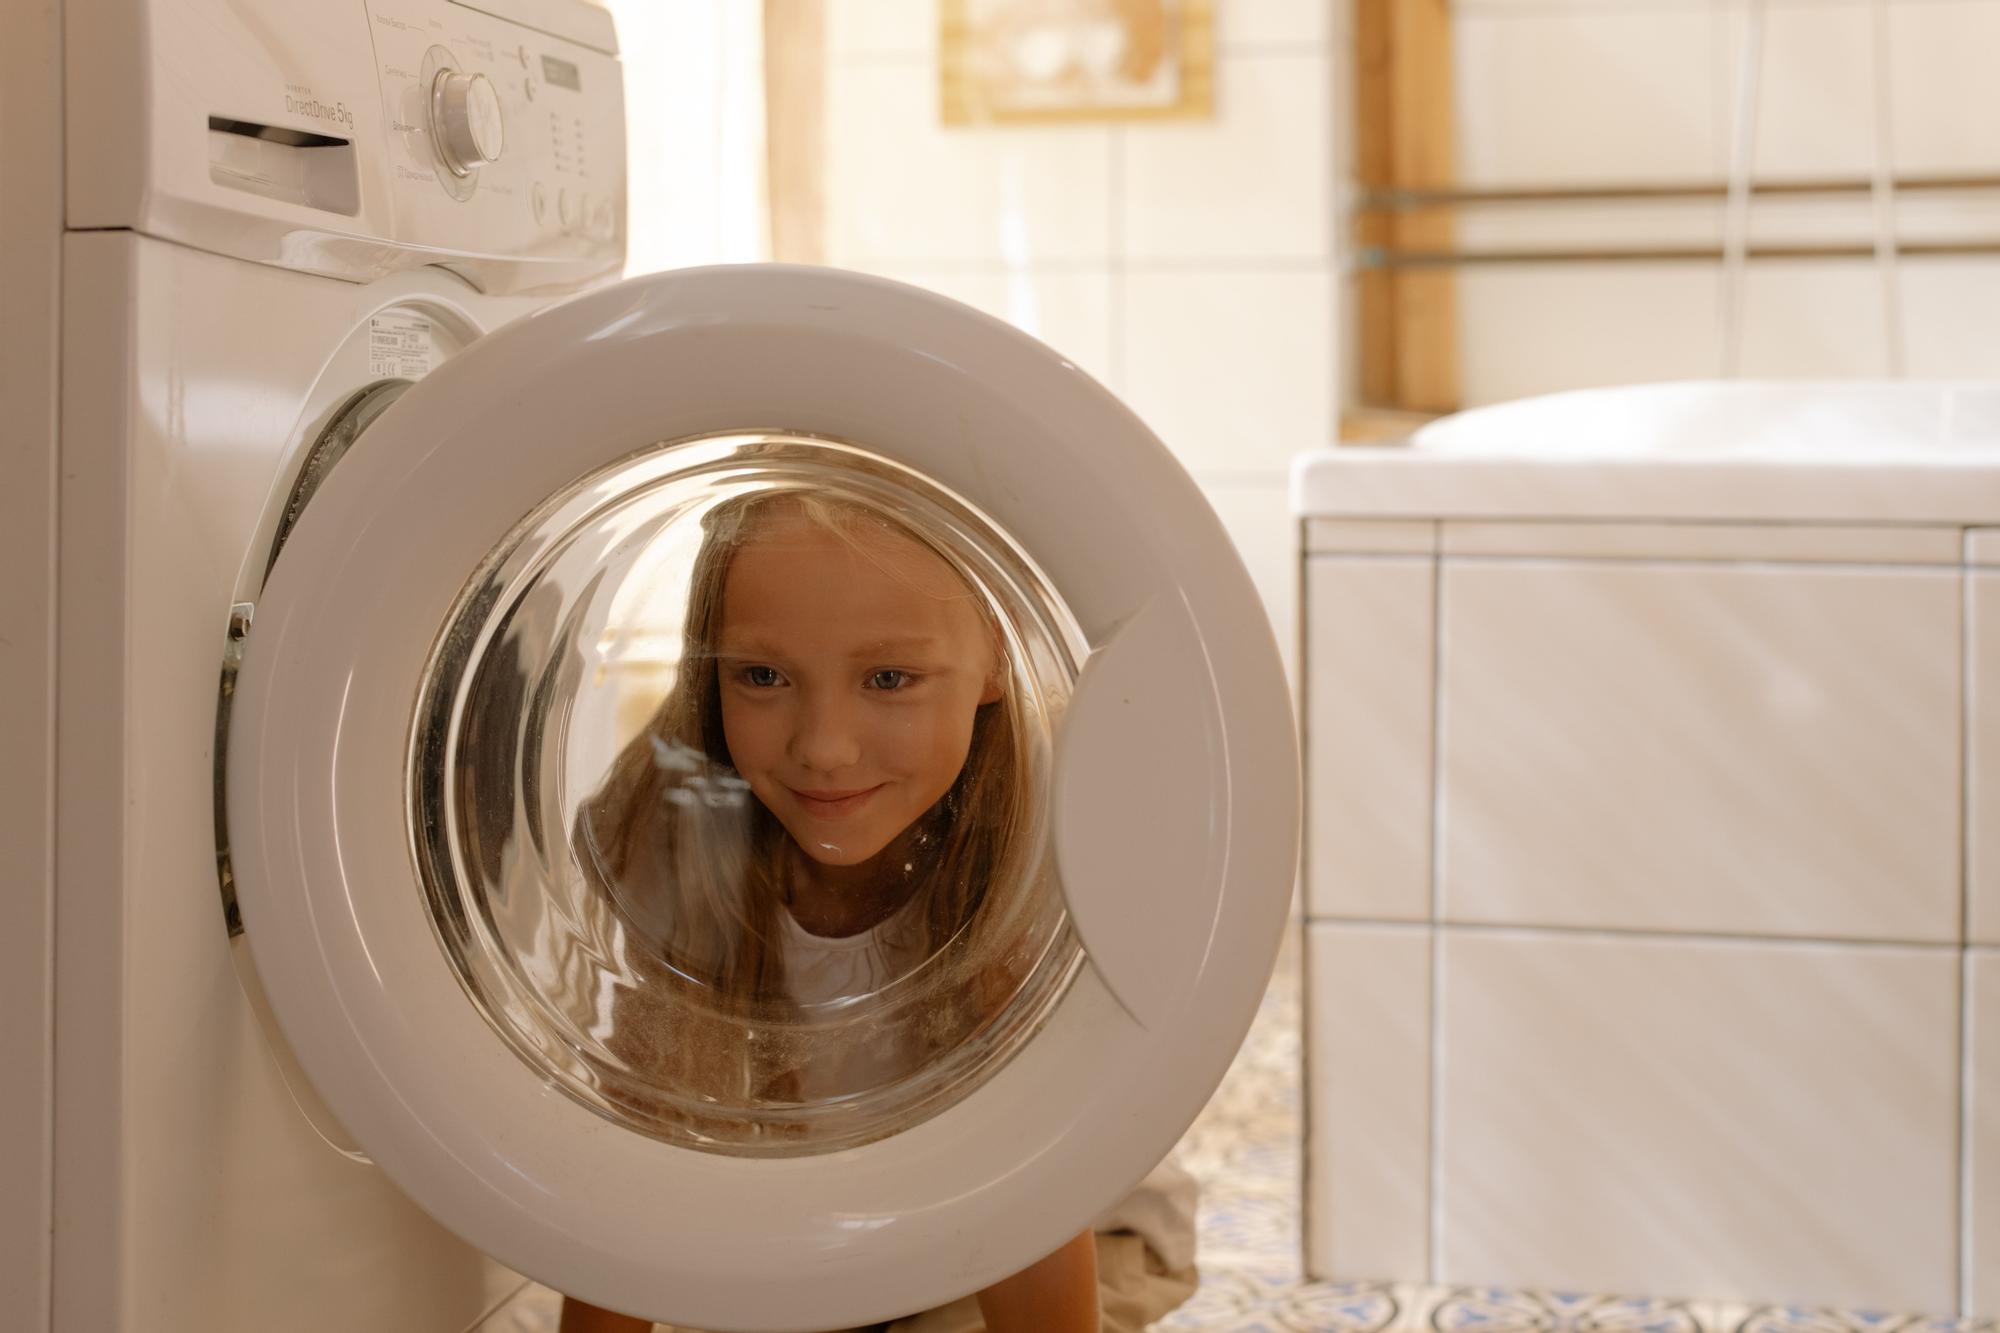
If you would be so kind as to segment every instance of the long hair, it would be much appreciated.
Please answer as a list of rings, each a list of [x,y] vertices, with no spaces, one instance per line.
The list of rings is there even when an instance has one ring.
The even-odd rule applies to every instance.
[[[725,583],[736,554],[775,513],[802,517],[849,542],[886,533],[917,543],[959,568],[948,553],[873,505],[796,490],[772,490],[728,499],[709,511],[691,576],[678,673],[668,694],[578,811],[573,842],[583,874],[624,920],[641,983],[614,1005],[613,1050],[704,1099],[787,1098],[800,1053],[769,1037],[799,1013],[787,992],[780,916],[804,854],[734,770],[723,726],[717,654]],[[979,604],[1000,663],[1001,698],[977,707],[966,761],[945,795],[917,820],[883,873],[903,881],[887,887],[911,907],[896,914],[898,954],[930,961],[937,992],[912,1040],[920,1051],[948,1048],[977,1028],[1019,969],[1018,916],[994,888],[1011,884],[1033,858],[1027,839],[1034,795],[1021,736],[1023,719],[998,626],[961,570],[966,595]],[[647,1012],[659,1019],[639,1030]]]

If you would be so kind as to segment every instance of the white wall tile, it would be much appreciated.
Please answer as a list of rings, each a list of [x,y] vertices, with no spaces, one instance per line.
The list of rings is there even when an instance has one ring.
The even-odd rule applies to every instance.
[[[1749,264],[1746,269],[1740,374],[1752,378],[1885,376],[1889,372],[1883,282],[1879,269],[1869,260],[1775,261]]]
[[[1440,589],[1439,895],[1453,921],[1896,940],[1956,940],[1959,930],[1960,579],[1958,571],[1446,559]]]
[[[1420,921],[1430,918],[1432,807],[1432,730],[1435,560],[1427,557],[1321,556],[1307,561],[1306,617],[1308,688],[1306,692],[1307,824],[1307,906],[1310,914]]]
[[[1968,625],[1967,816],[1967,927],[1970,940],[2000,947],[2000,570],[1982,569],[1968,572]]]
[[[2000,951],[1976,948],[1968,953],[1968,995],[1969,1025],[1967,1123],[1968,1177],[1965,1315],[1990,1319],[2000,1316]]]
[[[1328,269],[1315,267],[1295,270],[1136,272],[1126,274],[1121,318],[1124,386],[1129,402],[1187,466],[1195,470],[1285,469],[1294,453],[1331,442],[1336,434],[1334,407],[1333,277]]]
[[[939,13],[937,0],[826,0],[826,34],[829,53],[834,61],[891,57],[933,58],[937,47]]]
[[[1309,1275],[1322,1280],[1422,1280],[1428,1268],[1429,1189],[1430,935],[1425,929],[1312,923],[1307,926],[1306,1031],[1310,1045],[1305,1200],[1306,1262]]]
[[[870,271],[948,296],[1015,325],[1056,349],[1116,393],[1117,389],[1111,330],[1112,276],[1105,269],[996,271],[989,269],[937,269],[877,264]]]
[[[1211,121],[1167,121],[1129,126],[1122,131],[1123,243],[1129,260],[1324,258],[1330,251],[1331,127],[1332,59],[1324,53],[1223,57],[1217,75],[1217,117]]]
[[[2000,305],[2000,257],[1982,259],[1909,258],[1898,267],[1906,357],[1905,370],[1911,377],[1988,378],[2000,373]]]
[[[978,261],[1022,266],[1050,260],[1107,261],[1110,241],[1109,129],[1094,127],[945,128],[939,123],[935,74],[928,65],[855,65],[840,71],[828,90],[827,215],[830,262],[852,266]]]
[[[1892,56],[1891,115],[1896,170],[1906,173],[1992,173],[2000,157],[2000,80],[1994,77],[1995,52],[2000,50],[2000,0],[1961,0],[1955,3],[1899,3],[1891,7],[1890,46]]]
[[[1224,52],[1243,47],[1308,46],[1326,42],[1335,25],[1334,7],[1349,0],[1225,0],[1215,7],[1218,41]]]
[[[1268,476],[1225,480],[1211,477],[1198,477],[1204,494],[1218,514],[1242,558],[1263,603],[1296,701],[1298,694],[1298,566],[1297,525],[1290,513],[1285,475],[1274,472]]]
[[[1871,10],[1867,4],[1780,4],[1765,9],[1765,35],[1759,68],[1753,172],[1758,179],[1867,175],[1874,163],[1874,46]],[[1746,18],[1755,11],[1747,5],[1718,14],[1725,57],[1718,92],[1726,153],[1734,134],[1733,124],[1747,36]]]
[[[1695,1294],[1718,1299],[1888,1310],[1952,1310],[1954,1303],[1955,1132],[1958,1092],[1957,951],[1517,935],[1445,930],[1441,948],[1438,1212],[1443,1222],[1435,1281],[1569,1290]]]
[[[1463,10],[1454,16],[1459,178],[1466,186],[1716,177],[1722,166],[1717,99],[1716,21],[1706,9],[1614,9],[1577,7],[1517,11]]]
[[[1713,376],[1719,368],[1719,280],[1715,266],[1687,263],[1601,265],[1516,265],[1464,269],[1459,281],[1463,399],[1468,407],[1567,388]]]
[[[931,56],[936,52],[939,23],[939,0],[827,0],[828,47],[835,60]],[[1274,48],[1307,48],[1326,44],[1335,25],[1333,7],[1339,0],[1227,0],[1217,7],[1215,37],[1223,54],[1245,49],[1267,52]]]

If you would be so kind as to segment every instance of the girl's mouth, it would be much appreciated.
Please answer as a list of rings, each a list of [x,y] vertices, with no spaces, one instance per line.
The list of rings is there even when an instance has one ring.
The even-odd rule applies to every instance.
[[[859,789],[810,791],[788,788],[806,813],[823,818],[836,818],[860,808],[884,783],[872,787]]]

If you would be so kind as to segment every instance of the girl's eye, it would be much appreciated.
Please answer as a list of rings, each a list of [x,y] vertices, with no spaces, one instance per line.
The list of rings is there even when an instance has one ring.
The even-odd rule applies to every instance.
[[[750,685],[761,688],[768,688],[778,685],[781,679],[776,669],[768,666],[760,665],[751,665],[742,669],[742,678]]]
[[[906,687],[911,681],[910,673],[893,669],[883,669],[872,673],[868,679],[868,688],[892,692]]]

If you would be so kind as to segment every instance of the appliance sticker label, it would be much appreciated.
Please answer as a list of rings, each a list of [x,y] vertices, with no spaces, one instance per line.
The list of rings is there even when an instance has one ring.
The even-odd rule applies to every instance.
[[[392,378],[415,379],[426,375],[433,365],[433,337],[431,320],[407,314],[390,313],[371,317],[368,354],[368,374],[370,378]]]

